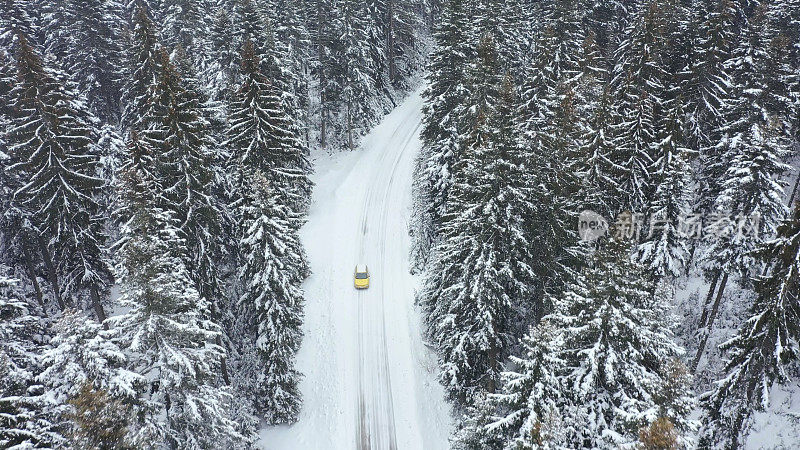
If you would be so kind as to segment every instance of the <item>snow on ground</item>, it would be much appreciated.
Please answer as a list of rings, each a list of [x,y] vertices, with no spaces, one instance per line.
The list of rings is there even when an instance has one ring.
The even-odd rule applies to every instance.
[[[292,426],[270,427],[261,431],[260,447],[271,450],[320,449],[421,450],[445,450],[452,425],[442,388],[436,380],[436,356],[422,343],[420,318],[414,306],[414,292],[419,281],[409,273],[408,256],[409,244],[408,227],[414,159],[421,146],[420,133],[422,99],[420,88],[392,112],[364,139],[358,151],[315,156],[315,191],[308,222],[301,232],[313,273],[304,285],[306,297],[305,337],[298,356],[298,368],[305,376],[301,384],[304,402],[298,423]],[[362,263],[368,265],[371,273],[371,287],[364,292],[353,289],[353,266]]]

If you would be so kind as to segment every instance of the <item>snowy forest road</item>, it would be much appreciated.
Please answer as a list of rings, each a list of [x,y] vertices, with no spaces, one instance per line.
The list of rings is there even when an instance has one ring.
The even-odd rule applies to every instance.
[[[306,299],[305,338],[298,356],[298,368],[305,376],[301,383],[304,403],[298,423],[292,426],[266,428],[262,431],[261,448],[279,450],[312,449],[349,450],[446,449],[450,427],[449,408],[443,398],[443,392],[436,380],[436,356],[422,343],[420,320],[414,305],[414,290],[418,282],[409,272],[408,258],[409,248],[408,223],[414,160],[421,146],[420,136],[422,100],[418,89],[365,137],[359,150],[330,156],[320,155],[316,158],[315,191],[309,221],[301,232],[313,273],[305,285]],[[353,286],[353,270],[356,264],[368,264],[371,277],[370,289],[357,292]]]

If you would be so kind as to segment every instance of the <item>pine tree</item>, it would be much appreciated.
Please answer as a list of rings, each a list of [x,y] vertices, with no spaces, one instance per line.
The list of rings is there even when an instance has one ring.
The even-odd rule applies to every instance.
[[[127,49],[128,75],[122,97],[124,106],[122,122],[125,127],[142,130],[147,125],[144,121],[151,103],[151,87],[155,84],[160,68],[160,60],[158,55],[160,46],[157,39],[155,26],[152,21],[146,8],[142,3],[138,3],[132,17],[132,28],[129,48]]]
[[[149,126],[142,131],[142,140],[156,150],[155,164],[159,186],[164,192],[162,208],[171,212],[185,236],[185,265],[199,292],[208,299],[218,298],[219,288],[216,261],[219,256],[218,235],[221,214],[220,207],[211,193],[215,180],[213,169],[214,156],[208,132],[209,125],[201,103],[201,97],[193,88],[193,79],[182,76],[162,48],[160,57],[158,79],[152,90],[152,99],[145,121]]]
[[[688,217],[690,204],[689,199],[690,167],[687,161],[690,151],[686,146],[686,134],[684,126],[683,98],[679,96],[668,102],[666,115],[660,122],[658,141],[654,148],[654,154],[657,158],[650,170],[655,187],[652,200],[647,211],[650,221],[647,237],[639,244],[638,257],[654,276],[658,278],[679,276],[683,268],[687,263],[689,252],[684,233],[680,228],[682,221]]]
[[[345,122],[348,148],[355,149],[355,138],[359,135],[363,134],[372,119],[371,106],[369,102],[370,93],[374,91],[375,69],[370,63],[371,59],[367,45],[369,41],[367,32],[368,24],[368,16],[365,10],[363,2],[355,0],[342,0],[342,31],[341,42],[345,52],[341,57],[343,81],[341,95],[345,110]]]
[[[41,234],[39,248],[47,268],[57,302],[72,303],[72,298],[87,291],[90,296],[90,304],[99,320],[106,319],[102,301],[113,279],[103,249],[105,237],[99,207],[95,200],[104,185],[103,180],[97,177],[99,160],[94,147],[97,137],[96,120],[59,81],[59,75],[43,66],[41,58],[20,34],[16,58],[18,75],[16,84],[12,90],[13,126],[8,134],[11,162],[7,169],[11,176],[25,181],[14,193],[14,203],[34,225]]]
[[[184,261],[185,237],[173,212],[160,206],[163,202],[159,197],[164,194],[154,173],[150,172],[147,162],[155,160],[153,148],[134,134],[129,144],[130,156],[120,176],[121,206],[130,218],[122,226],[121,262],[118,269],[122,295],[119,301],[128,311],[109,320],[117,342],[128,356],[128,368],[148,379],[151,386],[139,397],[144,406],[140,414],[139,433],[150,437],[151,443],[179,448],[234,447],[246,445],[250,437],[250,429],[243,435],[232,418],[232,398],[226,387],[221,387],[217,374],[226,352],[216,342],[221,333],[219,326],[210,319],[210,303],[196,291]]]
[[[620,184],[622,191],[627,193],[624,204],[626,209],[636,212],[648,205],[653,188],[650,171],[654,163],[653,145],[657,142],[656,123],[662,112],[665,88],[665,75],[662,54],[666,49],[665,40],[666,36],[665,9],[657,1],[643,4],[625,32],[625,36],[616,51],[614,58],[617,62],[613,72],[612,85],[617,93],[615,102],[620,121],[616,126],[619,145],[624,149],[617,155],[623,159],[613,162],[624,169],[624,176]]]
[[[118,346],[111,341],[107,331],[100,324],[76,310],[66,310],[52,329],[55,335],[50,342],[50,347],[42,356],[42,364],[45,368],[38,377],[39,382],[48,387],[48,392],[56,398],[59,403],[65,403],[79,393],[86,383],[103,390],[116,397],[131,401],[135,400],[145,382],[144,378],[123,368],[127,359]]]
[[[21,34],[30,37],[36,35],[35,18],[31,14],[30,8],[25,8],[26,4],[21,0],[2,0],[0,3],[0,47],[11,52],[13,42],[17,34]]]
[[[603,89],[586,125],[584,133],[579,140],[581,146],[578,150],[581,166],[578,171],[583,180],[585,193],[581,196],[586,202],[585,206],[599,213],[605,217],[613,218],[623,211],[623,204],[626,194],[621,188],[620,183],[624,178],[625,168],[616,164],[623,159],[619,154],[621,150],[616,143],[615,124],[619,123],[619,117],[613,103],[613,96],[607,84]]]
[[[461,103],[467,94],[466,86],[467,76],[464,61],[474,58],[473,43],[468,40],[470,29],[465,0],[449,0],[445,5],[441,22],[434,34],[436,45],[430,57],[428,85],[423,95],[425,99],[422,137],[424,145],[417,162],[416,190],[419,206],[415,207],[415,226],[419,235],[415,237],[414,263],[419,268],[427,261],[431,248],[438,239],[438,231],[452,184],[453,167],[460,158],[461,149],[457,138],[462,108]]]
[[[52,413],[54,406],[44,394],[42,386],[36,382],[36,376],[41,369],[39,364],[38,356],[46,346],[36,339],[44,333],[42,324],[38,318],[32,315],[28,304],[24,301],[16,280],[8,277],[8,268],[0,264],[0,445],[4,448],[56,448],[65,441],[58,428],[57,419]]]
[[[306,211],[310,199],[311,183],[308,178],[310,165],[306,157],[307,150],[298,135],[298,130],[285,110],[286,104],[281,101],[280,93],[261,70],[260,58],[252,42],[248,40],[244,45],[241,58],[242,62],[241,73],[242,83],[231,105],[228,146],[232,148],[234,163],[246,169],[268,174],[277,192],[283,197],[282,204],[290,207],[296,215]],[[237,191],[247,190],[250,188],[243,185],[244,180],[238,180]],[[235,193],[233,198],[240,198]]]
[[[786,208],[782,203],[783,187],[780,177],[788,167],[781,161],[788,153],[789,140],[782,123],[785,117],[773,115],[770,110],[776,93],[768,89],[770,77],[766,39],[759,21],[765,20],[763,11],[759,10],[751,21],[730,63],[735,84],[723,106],[724,125],[721,129],[722,138],[717,145],[722,153],[721,159],[725,165],[724,177],[720,187],[720,192],[714,203],[714,212],[723,217],[736,217],[735,221],[709,237],[710,245],[705,254],[706,262],[714,272],[738,273],[746,277],[752,267],[750,254],[765,236],[773,235],[778,221],[786,215]],[[755,230],[738,230],[731,228],[744,219],[750,221]]]
[[[522,341],[523,356],[509,358],[518,368],[514,371],[503,374],[503,390],[494,399],[504,414],[500,418],[486,425],[487,432],[502,436],[507,448],[523,450],[538,448],[546,449],[559,444],[561,423],[559,408],[564,395],[559,376],[563,369],[564,363],[558,356],[561,349],[557,332],[549,322],[543,321],[529,331]]]
[[[303,299],[300,284],[309,274],[303,250],[296,232],[298,226],[292,223],[295,219],[290,209],[280,203],[281,196],[274,194],[268,180],[261,172],[245,170],[246,189],[240,214],[243,218],[240,252],[244,261],[240,277],[245,285],[245,291],[239,303],[253,323],[252,329],[257,337],[255,341],[257,355],[254,403],[258,412],[271,424],[296,422],[301,400],[297,385],[300,376],[294,367],[294,360],[301,341],[302,307]]]
[[[792,379],[791,369],[796,363],[800,354],[798,347],[800,340],[800,258],[800,207],[795,206],[793,215],[779,227],[777,237],[761,245],[756,254],[768,269],[765,275],[758,278],[755,283],[757,296],[749,310],[749,317],[734,336],[720,347],[728,351],[729,357],[724,376],[701,399],[706,412],[701,444],[709,447],[720,445],[730,449],[739,448],[746,420],[753,412],[765,410],[770,405],[770,391],[774,383],[783,383]]]
[[[209,48],[211,60],[206,70],[202,72],[203,76],[210,88],[210,99],[215,100],[228,100],[232,95],[236,78],[236,64],[237,58],[233,27],[229,13],[223,8],[217,8],[212,25],[210,29]]]
[[[159,7],[160,29],[163,43],[169,48],[181,47],[190,55],[192,64],[200,70],[204,70],[209,58],[206,46],[206,39],[209,34],[209,16],[205,11],[210,5],[208,0],[159,0]]]
[[[491,39],[487,37],[481,43],[475,65],[470,109],[477,115],[472,132],[464,137],[466,150],[457,168],[445,226],[442,231],[442,240],[434,251],[434,260],[422,296],[422,303],[428,314],[429,333],[436,340],[442,363],[441,379],[451,398],[462,404],[469,404],[480,391],[494,392],[498,387],[502,360],[512,342],[512,332],[522,313],[515,304],[516,299],[526,298],[533,273],[529,264],[532,259],[525,236],[526,221],[533,207],[530,203],[525,167],[519,157],[511,114],[515,105],[509,80],[500,91],[497,79],[485,77],[496,64],[496,50]]]
[[[703,175],[700,179],[703,187],[702,195],[697,196],[700,202],[699,209],[707,213],[713,206],[713,201],[718,194],[721,175],[715,164],[718,153],[714,145],[719,137],[719,128],[723,123],[722,108],[731,86],[731,79],[727,63],[731,55],[735,35],[734,22],[736,18],[736,10],[733,2],[726,0],[703,1],[694,10],[694,40],[686,100],[688,117],[687,130],[690,137],[690,145],[694,148],[700,149],[702,161],[701,168]]]
[[[120,31],[117,25],[121,22],[122,6],[115,0],[99,0],[79,1],[71,0],[63,3],[66,15],[58,26],[62,32],[57,35],[66,51],[61,64],[64,71],[70,74],[77,85],[76,90],[86,96],[89,108],[94,114],[107,122],[116,122],[120,115],[119,92],[122,86],[122,56]]]
[[[69,434],[69,440],[72,445],[79,448],[95,450],[134,448],[128,443],[129,423],[131,419],[131,408],[123,402],[108,395],[107,391],[95,387],[90,383],[84,383],[76,395],[68,402],[74,410],[67,415],[68,419],[75,425]]]
[[[684,351],[674,342],[670,327],[673,321],[663,300],[652,295],[652,286],[641,267],[630,261],[628,249],[622,243],[610,242],[596,252],[591,266],[578,275],[561,296],[554,299],[555,313],[546,317],[560,332],[564,350],[557,355],[566,362],[561,378],[567,397],[565,405],[561,408],[567,447],[599,447],[620,445],[633,440],[638,429],[656,418],[657,406],[654,399],[665,379],[665,363]]]

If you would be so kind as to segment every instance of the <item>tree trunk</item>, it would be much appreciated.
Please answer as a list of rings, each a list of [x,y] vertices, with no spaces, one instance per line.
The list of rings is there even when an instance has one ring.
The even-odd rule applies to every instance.
[[[714,276],[706,298],[703,307],[702,314],[697,326],[698,330],[702,329],[704,328],[708,318],[709,308],[719,280],[721,272],[717,271]]]
[[[102,305],[99,294],[98,294],[96,285],[92,285],[90,288],[90,293],[92,302],[92,306],[99,322],[103,325],[104,329],[108,330],[108,324],[104,321],[106,321],[107,317]]]
[[[354,148],[352,128],[351,108],[351,104],[348,100],[347,109],[347,126],[348,144],[348,148],[352,151]]]
[[[696,371],[699,361],[702,356],[713,326],[729,276],[729,275],[726,271],[721,281],[719,290],[717,293],[713,306],[707,319],[708,323],[705,327],[703,336],[697,350],[694,360],[692,361],[691,368],[692,374]]]
[[[319,23],[317,25],[317,37],[319,43],[317,47],[319,66],[319,85],[320,107],[320,145],[324,150],[326,146],[326,137],[327,111],[325,94],[327,81],[326,76],[326,61],[324,57],[325,52],[324,47],[323,32],[323,28],[326,18],[323,14],[323,2],[319,1],[317,10]]]
[[[788,204],[791,207],[795,199],[798,189],[798,185],[800,185],[800,174],[799,172],[795,182]]]
[[[39,247],[47,272],[49,281],[53,290],[53,293],[59,306],[62,311],[66,309],[67,306],[72,306],[70,301],[66,306],[64,300],[62,297],[54,264],[53,263],[52,258],[46,243],[41,235],[38,235],[38,241]]]
[[[220,369],[223,380],[226,385],[230,385],[230,379],[228,371],[226,358],[224,355],[221,359],[221,364]],[[216,336],[216,344],[221,347],[223,347],[222,341],[220,336]]]
[[[689,255],[684,268],[685,273],[688,277],[693,262],[697,246],[695,241],[693,241],[690,245]]]
[[[394,0],[387,0],[387,25],[388,23],[387,32],[387,55],[389,66],[389,79],[393,86],[396,82],[395,39],[395,34],[394,25],[395,21],[394,14]]]
[[[497,371],[497,367],[498,363],[497,358],[499,351],[493,346],[489,349],[488,356],[489,360],[489,364],[491,371],[491,376],[487,385],[487,390],[490,394],[494,394],[497,388],[495,379],[494,375]]]
[[[28,275],[34,288],[35,294],[38,302],[42,309],[43,314],[47,315],[47,309],[43,299],[43,294],[37,278],[31,255],[30,251],[27,245],[23,244],[24,250],[24,259]]]

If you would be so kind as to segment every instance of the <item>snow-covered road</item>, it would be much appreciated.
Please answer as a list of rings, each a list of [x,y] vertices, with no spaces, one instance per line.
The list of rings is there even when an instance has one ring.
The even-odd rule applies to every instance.
[[[358,151],[315,157],[315,192],[309,220],[301,232],[313,273],[304,286],[306,298],[305,338],[298,357],[298,367],[306,375],[301,384],[304,402],[299,422],[291,427],[272,427],[262,431],[260,447],[272,450],[353,450],[446,450],[451,424],[442,389],[435,380],[436,357],[421,341],[419,316],[413,305],[416,280],[409,272],[408,260],[409,238],[407,233],[414,159],[421,146],[420,133],[422,99],[418,89],[390,114],[366,137]],[[358,263],[369,265],[372,286],[364,292],[353,289],[353,268]]]

